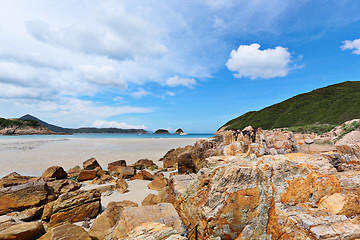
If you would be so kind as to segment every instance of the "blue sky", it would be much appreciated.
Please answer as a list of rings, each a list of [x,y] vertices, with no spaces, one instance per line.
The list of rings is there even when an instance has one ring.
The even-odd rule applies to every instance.
[[[257,110],[313,89],[345,81],[360,81],[360,1],[304,0],[226,0],[158,1],[141,0],[137,1],[85,0],[81,1],[15,0],[3,0],[0,12],[0,116],[5,118],[18,117],[29,113],[47,122],[66,127],[94,126],[99,127],[144,128],[150,131],[163,128],[173,131],[180,127],[187,132],[214,132],[227,121],[252,110]]]

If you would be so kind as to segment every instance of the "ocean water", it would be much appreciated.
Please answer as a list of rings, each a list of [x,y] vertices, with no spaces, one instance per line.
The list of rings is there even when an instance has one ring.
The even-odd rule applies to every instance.
[[[189,133],[188,135],[170,134],[127,134],[105,133],[77,133],[79,134],[65,135],[14,135],[16,136],[7,135],[5,136],[1,134],[0,139],[12,139],[16,140],[29,139],[45,139],[43,140],[52,139],[82,139],[80,138],[89,139],[146,139],[151,138],[149,139],[156,138],[154,139],[161,138],[178,138],[182,139],[191,138],[209,138],[215,136],[214,134],[204,133]]]

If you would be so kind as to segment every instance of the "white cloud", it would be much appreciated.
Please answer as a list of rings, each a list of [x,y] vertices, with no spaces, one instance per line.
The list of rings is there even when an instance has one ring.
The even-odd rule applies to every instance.
[[[93,126],[99,128],[114,128],[131,129],[145,129],[147,128],[143,125],[131,125],[126,123],[114,121],[108,121],[98,120],[94,122]]]
[[[186,87],[191,88],[196,84],[196,80],[192,78],[183,78],[178,76],[174,76],[174,77],[169,78],[166,82],[167,85],[171,87],[181,86],[181,85]]]
[[[135,98],[141,98],[145,96],[151,95],[151,92],[148,91],[142,88],[138,88],[138,91],[131,93],[131,96]]]
[[[343,45],[341,47],[342,50],[354,50],[351,52],[357,55],[360,55],[360,39],[356,39],[352,41],[349,40],[343,41]]]
[[[263,78],[265,79],[277,77],[283,77],[287,75],[289,71],[289,64],[291,61],[291,55],[286,48],[279,46],[273,49],[260,50],[260,44],[254,43],[250,45],[240,45],[238,49],[231,51],[230,58],[226,64],[229,70],[237,72],[234,76],[238,78],[249,77],[250,79]]]
[[[166,95],[171,96],[175,96],[175,93],[171,92],[172,91],[168,91],[167,90]]]

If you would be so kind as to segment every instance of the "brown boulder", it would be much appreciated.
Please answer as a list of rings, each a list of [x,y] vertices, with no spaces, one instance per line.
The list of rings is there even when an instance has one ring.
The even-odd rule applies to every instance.
[[[118,168],[121,167],[126,167],[127,165],[125,160],[117,160],[119,161],[115,161],[108,164],[108,169],[109,173],[116,172],[118,172]]]
[[[60,195],[56,201],[48,203],[44,208],[43,214],[41,219],[47,221],[50,219],[49,226],[54,226],[64,222],[76,222],[84,220],[87,218],[93,218],[97,216],[101,209],[101,195],[99,191],[95,190],[88,191],[84,191],[78,190],[79,191],[70,192]]]
[[[168,184],[168,180],[165,178],[161,176],[159,177],[157,177],[151,182],[147,185],[149,189],[159,191],[165,188]]]
[[[98,216],[97,217],[94,221],[89,232],[90,236],[95,239],[100,240],[101,240],[105,239],[106,231],[107,231],[113,227],[116,223],[124,209],[128,207],[135,207],[139,206],[135,203],[130,201],[123,200],[125,201],[117,202],[110,202],[107,206],[105,211]]]
[[[93,170],[97,168],[98,168],[102,169],[100,165],[95,158],[91,158],[83,162],[83,168],[86,170]]]
[[[97,177],[90,183],[95,184],[104,184],[108,182],[112,182],[116,180],[106,171],[100,170],[98,171],[97,172]]]
[[[152,171],[153,171],[159,167],[151,160],[147,159],[141,159],[139,160],[134,164],[132,165],[131,166],[138,170],[142,170],[146,168],[151,170]]]
[[[69,178],[74,178],[78,176],[82,169],[78,166],[73,167],[75,168],[70,168],[67,173]]]
[[[10,187],[0,189],[0,215],[13,211],[18,210],[22,210],[34,206],[40,205],[45,203],[49,200],[53,200],[54,196],[51,190],[45,182],[35,182],[33,183],[29,183],[21,185]]]
[[[46,234],[42,236],[39,240],[60,240],[58,239],[67,240],[75,239],[80,240],[91,240],[91,238],[87,232],[81,227],[73,224],[67,223],[63,224],[55,227],[48,230]]]
[[[0,232],[7,229],[12,226],[17,224],[15,220],[12,217],[4,215],[2,216],[0,216]]]
[[[8,228],[4,230],[0,231],[0,239],[7,240],[7,239],[16,240],[33,240],[37,239],[42,235],[45,233],[44,227],[43,226],[41,222],[30,222],[28,223],[24,223],[13,225]]]
[[[359,204],[360,198],[356,195],[352,194],[334,193],[334,194],[326,196],[320,200],[319,204],[319,208],[327,211],[330,212],[335,215],[344,215],[348,217],[353,216],[357,216],[360,212],[360,202]]]
[[[187,240],[187,238],[180,235],[171,227],[166,226],[165,224],[154,222],[147,222],[149,223],[144,223],[137,227],[129,233],[127,238],[123,240],[136,240],[153,239],[180,240]]]
[[[63,180],[58,180],[47,182],[47,184],[53,191],[55,195],[59,195],[67,192],[79,190],[81,186],[82,185],[70,179],[61,179]]]
[[[127,180],[121,179],[117,179],[115,183],[116,188],[115,186],[115,188],[118,192],[123,193],[129,192],[128,187],[129,187],[127,182],[125,181]]]
[[[63,179],[67,178],[67,174],[61,166],[53,166],[48,168],[43,172],[42,176],[46,181],[53,178],[58,179]]]
[[[182,153],[177,157],[178,163],[178,170],[179,174],[188,173],[196,173],[196,170],[195,165],[193,161],[191,152],[187,151]]]
[[[182,222],[173,206],[168,203],[163,203],[156,205],[152,206],[132,207],[126,208],[121,215],[119,220],[117,224],[112,233],[112,238],[119,239],[128,237],[129,233],[134,229],[144,223],[155,222],[164,224],[168,227],[171,227],[179,233],[179,234],[184,235],[186,231],[185,227]]]
[[[117,168],[116,172],[112,172],[110,173],[118,177],[119,178],[130,178],[136,174],[136,169],[135,169],[131,167],[124,167],[122,166]]]
[[[19,185],[34,181],[38,180],[37,179],[36,177],[22,176],[19,174],[15,172],[13,172],[5,176],[1,179],[0,180],[0,188],[3,187],[7,187]]]
[[[78,176],[77,175],[77,179],[78,181],[82,181],[93,180],[97,175],[97,171],[95,170],[81,170]]]
[[[18,219],[22,221],[31,221],[36,218],[41,216],[43,211],[44,206],[39,206],[41,207],[35,207],[23,210],[23,211],[18,214]]]
[[[144,180],[154,180],[154,175],[149,172],[145,170],[141,170],[140,172],[136,173],[137,174],[133,176],[130,180],[137,180],[135,179]]]
[[[166,203],[166,202],[170,203],[170,197],[167,191],[169,189],[165,188],[167,189],[163,189],[158,192],[158,195],[152,194],[148,194],[142,202],[142,206],[152,205],[156,205],[160,203]]]

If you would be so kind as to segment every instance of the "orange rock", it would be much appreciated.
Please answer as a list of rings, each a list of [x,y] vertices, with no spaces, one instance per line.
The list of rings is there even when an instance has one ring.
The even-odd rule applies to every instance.
[[[353,216],[360,214],[360,200],[359,196],[352,194],[334,193],[336,194],[329,195],[322,198],[319,203],[319,208],[323,209],[336,215],[344,215],[348,217]]]
[[[52,178],[59,179],[63,179],[67,178],[67,174],[61,166],[54,166],[50,167],[43,172],[42,177],[46,180],[48,180]]]
[[[127,182],[125,181],[127,180],[121,179],[117,179],[115,184],[116,188],[115,189],[119,192],[124,193],[129,192],[128,187],[129,187]]]
[[[78,176],[77,175],[77,180],[80,181],[92,180],[92,179],[96,178],[97,175],[97,171],[95,170],[81,170]]]
[[[101,170],[101,166],[100,165],[95,158],[91,158],[83,162],[83,168],[86,170],[93,170],[97,168],[100,168]]]
[[[133,176],[130,180],[134,180],[138,179],[143,180],[154,180],[154,175],[149,172],[145,170],[141,170],[140,172],[136,173],[137,174]]]
[[[156,177],[154,180],[147,185],[149,189],[159,191],[165,188],[168,184],[168,180],[166,178],[162,177]]]

